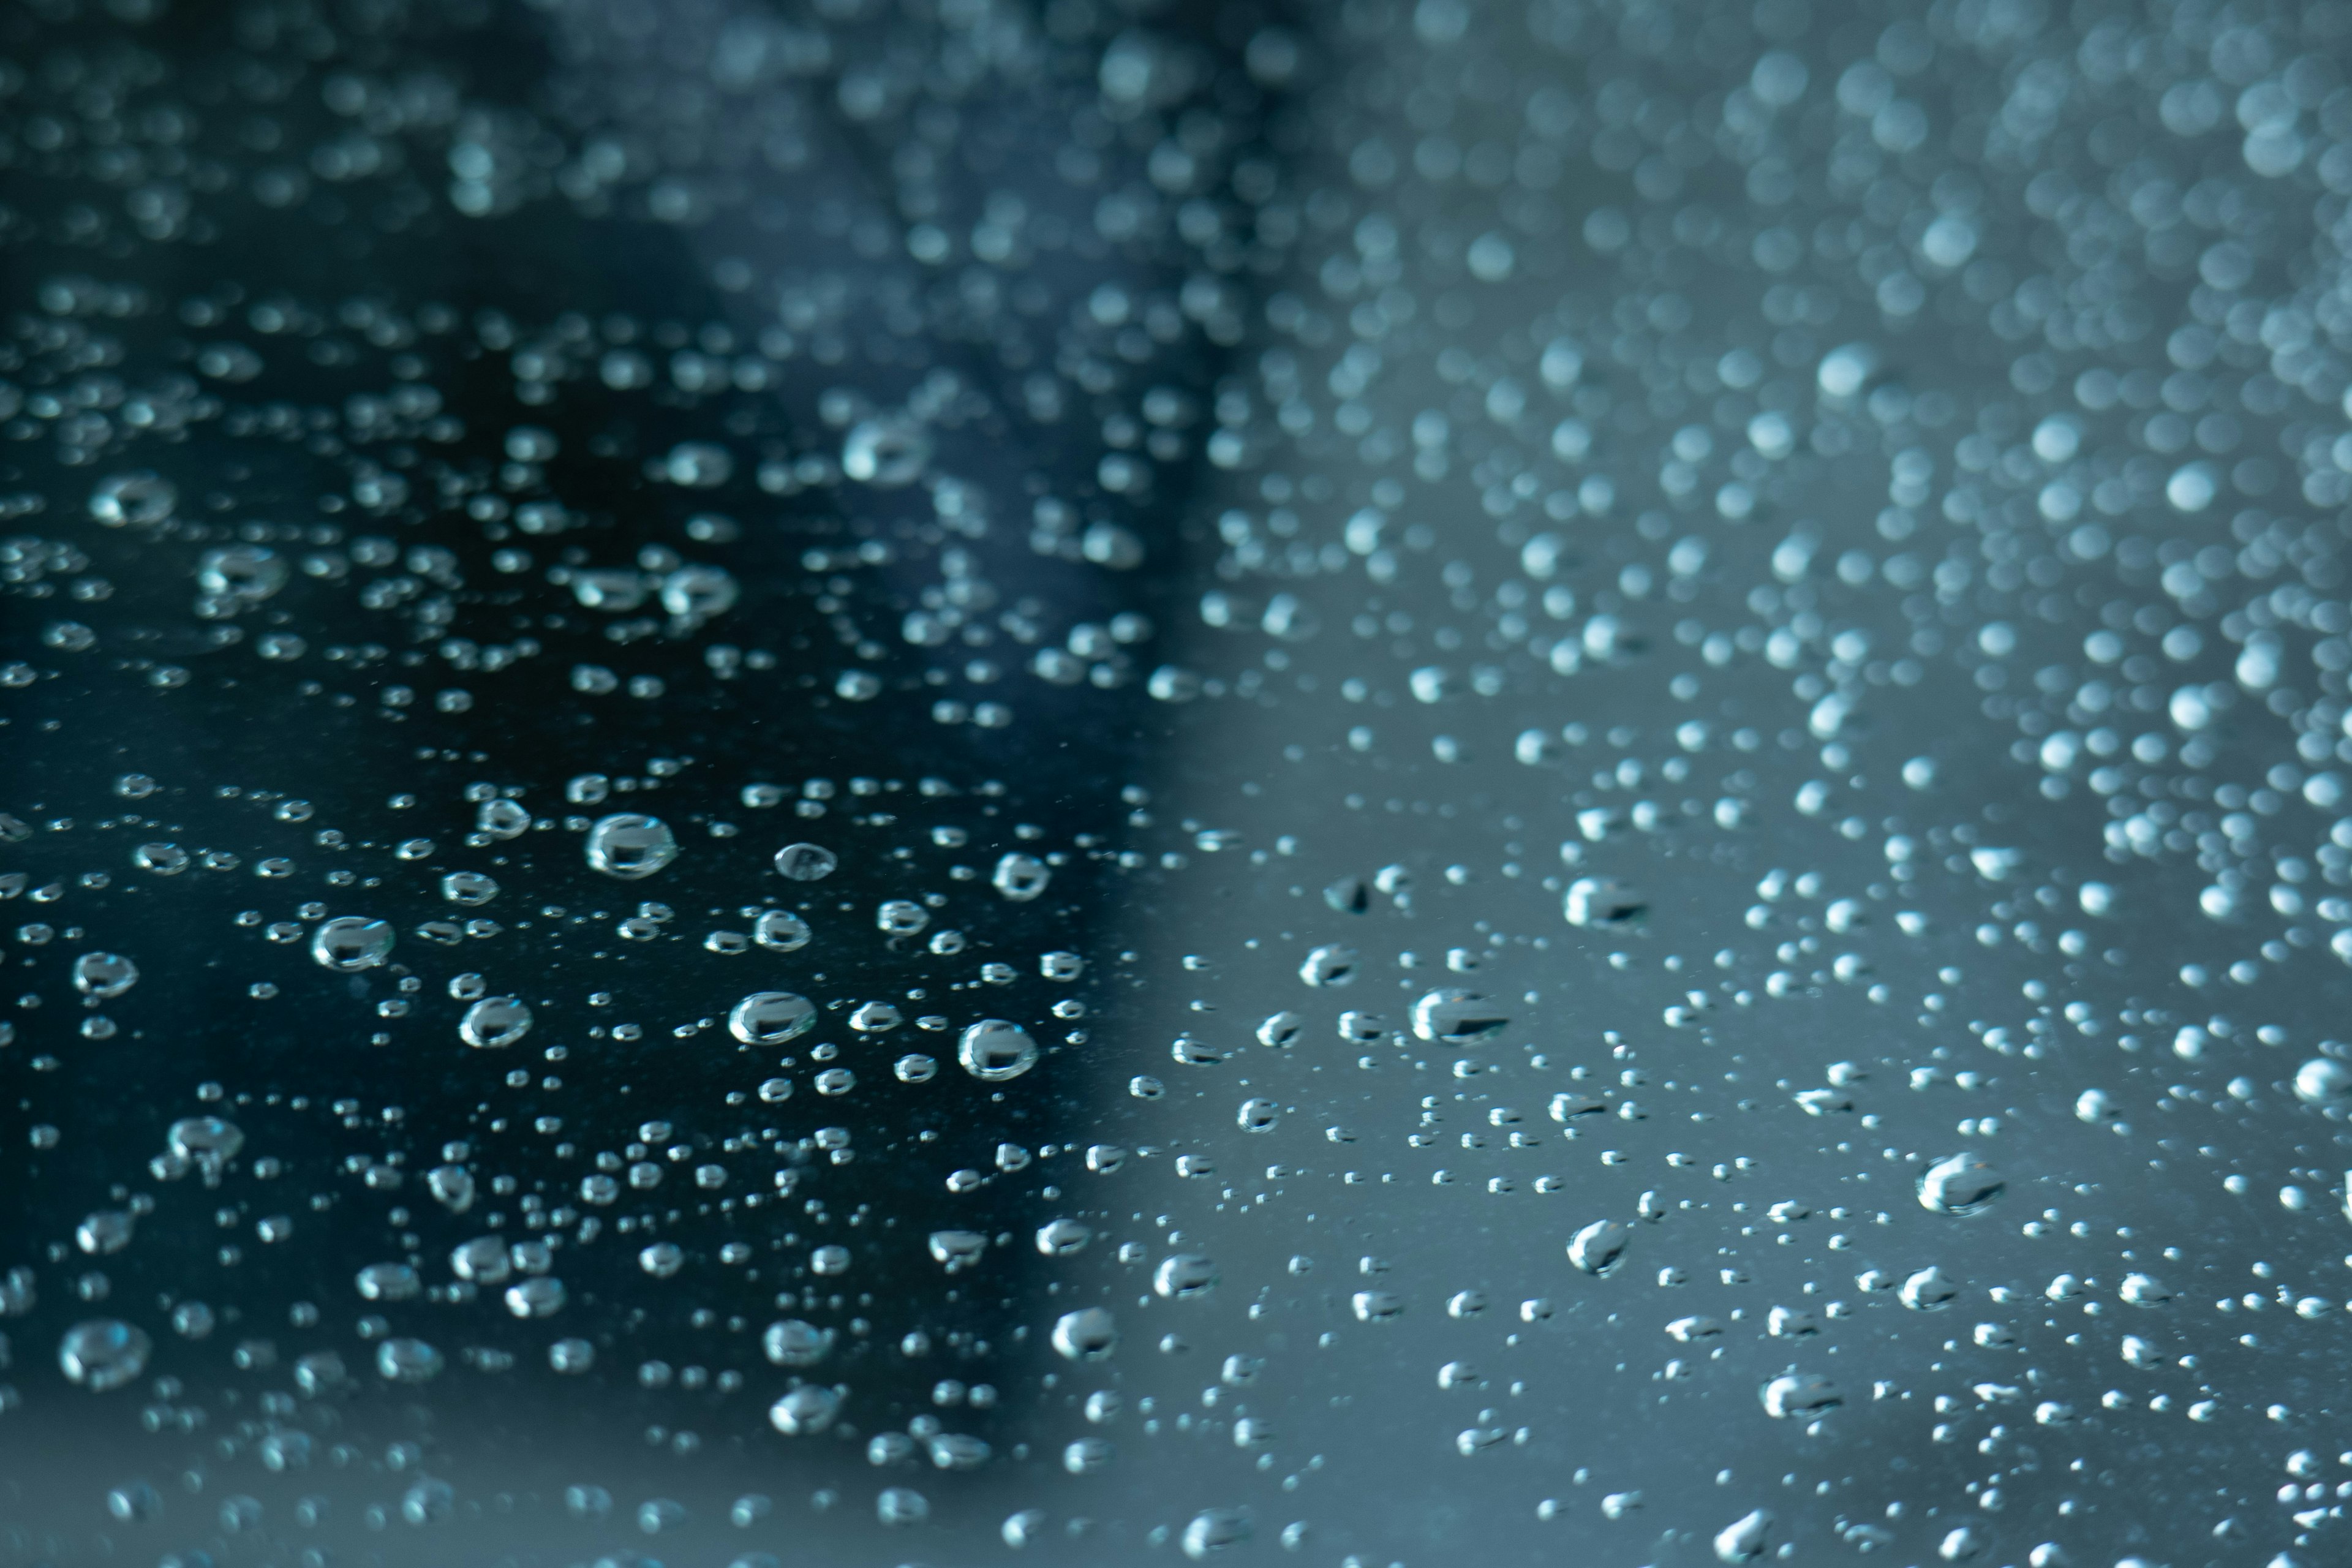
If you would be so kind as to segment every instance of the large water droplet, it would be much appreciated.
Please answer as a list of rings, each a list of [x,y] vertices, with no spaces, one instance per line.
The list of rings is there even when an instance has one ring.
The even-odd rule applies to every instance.
[[[1774,1515],[1761,1509],[1750,1512],[1716,1534],[1713,1544],[1717,1560],[1727,1563],[1747,1563],[1761,1557],[1767,1550]]]
[[[112,527],[158,522],[171,515],[176,503],[177,492],[172,482],[152,472],[143,470],[109,477],[94,489],[88,507],[92,518],[102,525]]]
[[[488,903],[497,897],[500,885],[487,874],[469,871],[456,871],[445,875],[439,883],[442,897],[449,902],[467,907],[476,907]]]
[[[812,930],[798,913],[782,910],[770,910],[762,912],[754,922],[753,938],[759,944],[772,951],[792,952],[803,947],[812,939]]]
[[[1605,1219],[1591,1223],[1579,1230],[1568,1245],[1567,1253],[1571,1263],[1581,1271],[1597,1276],[1609,1272],[1621,1259],[1632,1237],[1632,1228],[1621,1222]]]
[[[919,479],[932,454],[931,441],[921,426],[908,418],[885,416],[861,421],[851,428],[844,444],[841,463],[842,475],[855,481],[887,488],[903,486]]]
[[[834,852],[821,846],[804,842],[796,842],[780,848],[773,857],[774,868],[788,879],[802,882],[814,882],[828,876],[837,868],[838,860]]]
[[[1007,900],[1024,901],[1035,899],[1044,892],[1051,878],[1051,871],[1045,862],[1034,856],[1018,852],[1010,852],[1000,858],[992,876],[992,884]]]
[[[730,1012],[728,1025],[730,1035],[744,1044],[769,1046],[790,1040],[812,1027],[818,1015],[814,1005],[803,996],[790,992],[768,991],[745,995]]]
[[[445,1360],[441,1352],[428,1342],[415,1338],[394,1338],[384,1341],[378,1348],[375,1360],[379,1374],[389,1381],[409,1384],[419,1384],[429,1381],[443,1370]]]
[[[234,1123],[214,1115],[176,1120],[167,1130],[167,1145],[173,1154],[215,1171],[235,1158],[245,1142],[243,1131]]]
[[[285,559],[265,546],[241,544],[209,551],[199,559],[198,584],[207,595],[256,603],[274,595],[287,582],[289,571]]]
[[[1917,1181],[1917,1194],[1920,1205],[1933,1212],[1955,1215],[1979,1214],[2003,1194],[2006,1179],[1979,1155],[1969,1151],[1936,1162]]]
[[[517,996],[485,997],[472,1005],[460,1021],[459,1035],[467,1045],[478,1048],[500,1048],[513,1045],[530,1032],[533,1019],[530,1008]]]
[[[805,1384],[780,1397],[770,1408],[770,1421],[777,1430],[788,1436],[809,1435],[824,1429],[834,1422],[842,1400],[832,1388]]]
[[[764,1354],[773,1364],[797,1368],[811,1366],[823,1360],[832,1348],[833,1339],[831,1331],[797,1319],[772,1322],[763,1333],[761,1342]]]
[[[320,966],[340,972],[353,972],[383,964],[394,947],[396,931],[388,921],[358,916],[341,916],[322,922],[314,932],[310,947],[311,956]]]
[[[72,967],[72,979],[77,990],[86,995],[105,998],[120,995],[135,984],[140,974],[136,964],[127,957],[111,952],[93,952],[79,955]]]
[[[664,608],[673,616],[698,621],[721,615],[733,606],[740,593],[734,578],[722,568],[707,565],[688,565],[670,573],[661,583],[660,598]]]
[[[984,1255],[988,1245],[988,1237],[981,1232],[963,1229],[943,1229],[930,1233],[927,1244],[930,1257],[952,1273],[978,1263]]]
[[[1084,1249],[1093,1238],[1092,1228],[1081,1221],[1067,1217],[1059,1217],[1048,1222],[1036,1232],[1035,1244],[1040,1254],[1051,1257],[1071,1256]]]
[[[1454,1046],[1467,1046],[1496,1036],[1509,1024],[1508,1016],[1485,997],[1464,989],[1448,987],[1430,992],[1416,1002],[1412,1011],[1412,1027],[1421,1040]]]
[[[508,1245],[496,1237],[484,1236],[461,1244],[452,1250],[450,1257],[451,1271],[460,1279],[485,1285],[502,1285],[509,1277],[512,1268]]]
[[[1294,1011],[1283,1010],[1271,1015],[1262,1021],[1255,1032],[1256,1037],[1262,1045],[1275,1048],[1286,1048],[1294,1044],[1305,1028],[1305,1020]]]
[[[1108,1309],[1088,1306],[1065,1314],[1056,1321],[1050,1338],[1056,1352],[1071,1361],[1098,1361],[1108,1358],[1116,1348],[1118,1338],[1115,1320]]]
[[[2328,1058],[2315,1058],[2304,1063],[2298,1069],[2294,1079],[2294,1093],[2306,1103],[2315,1105],[2336,1105],[2352,1094],[2352,1068]]]
[[[373,1301],[404,1300],[415,1297],[422,1289],[421,1278],[414,1267],[402,1263],[376,1263],[362,1268],[355,1279],[356,1289],[362,1299]]]
[[[552,1315],[562,1309],[567,1299],[567,1291],[561,1279],[544,1276],[529,1279],[511,1286],[505,1291],[503,1299],[509,1313],[519,1319],[542,1319]]]
[[[1808,1417],[1842,1403],[1842,1397],[1830,1379],[1818,1374],[1790,1373],[1773,1378],[1764,1385],[1759,1394],[1766,1412],[1774,1418]]]
[[[590,868],[623,879],[638,879],[662,870],[675,859],[678,847],[669,826],[656,816],[625,812],[600,818],[590,827],[584,849]]]
[[[1579,878],[1569,889],[1564,899],[1564,914],[1569,922],[1579,927],[1597,927],[1625,923],[1641,916],[1646,906],[1627,884],[1607,877]]]
[[[118,1320],[101,1319],[84,1321],[70,1328],[60,1341],[58,1364],[69,1379],[98,1393],[119,1388],[141,1376],[152,1350],[152,1341],[144,1331]]]
[[[968,1073],[985,1081],[1001,1081],[1019,1077],[1034,1067],[1041,1054],[1032,1037],[1018,1025],[1001,1019],[984,1019],[966,1028],[960,1038],[957,1059]]]
[[[1948,1306],[1958,1294],[1959,1287],[1942,1273],[1940,1267],[1931,1266],[1908,1276],[1900,1288],[1898,1295],[1904,1305],[1916,1310],[1937,1310]]]
[[[1218,1272],[1210,1259],[1198,1255],[1178,1254],[1165,1258],[1155,1270],[1153,1282],[1156,1292],[1162,1297],[1173,1300],[1195,1299],[1212,1292],[1218,1281]]]
[[[1243,1510],[1233,1509],[1212,1509],[1198,1514],[1187,1524],[1182,1538],[1182,1548],[1189,1558],[1199,1562],[1218,1552],[1239,1545],[1251,1538],[1253,1528],[1250,1516]]]
[[[1357,949],[1342,944],[1328,944],[1313,949],[1302,963],[1298,973],[1301,979],[1310,986],[1329,987],[1344,985],[1354,978],[1360,960]]]
[[[504,840],[519,837],[530,828],[531,821],[530,812],[518,801],[507,798],[494,798],[481,802],[478,807],[476,818],[476,830],[491,838]]]

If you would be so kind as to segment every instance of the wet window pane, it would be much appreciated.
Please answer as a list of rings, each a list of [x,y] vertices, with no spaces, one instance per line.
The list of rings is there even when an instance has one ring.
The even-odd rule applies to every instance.
[[[1173,1563],[1948,1563],[2089,1568],[2342,1563],[2352,1049],[2337,1039],[2352,941],[2345,519],[2352,496],[2352,19],[2340,7],[1399,0],[1172,5],[1012,0],[27,0],[0,16],[0,1565]]]

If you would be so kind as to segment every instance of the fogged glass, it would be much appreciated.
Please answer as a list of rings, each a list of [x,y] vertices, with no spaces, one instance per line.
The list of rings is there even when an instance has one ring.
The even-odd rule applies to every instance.
[[[2309,1568],[2352,1560],[2346,1375],[2352,840],[2344,527],[2352,491],[2352,14],[2340,5],[1051,0],[26,0],[0,14],[0,1564],[722,1568],[1215,1562],[1350,1568],[1780,1562]]]

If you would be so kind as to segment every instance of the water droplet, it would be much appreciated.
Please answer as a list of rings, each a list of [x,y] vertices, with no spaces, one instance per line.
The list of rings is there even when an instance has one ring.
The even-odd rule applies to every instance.
[[[919,478],[931,457],[932,446],[922,426],[904,417],[886,416],[863,420],[851,428],[845,442],[841,460],[842,475],[855,481],[888,489],[907,485]]]
[[[1261,1022],[1255,1034],[1261,1045],[1276,1049],[1287,1048],[1296,1042],[1305,1028],[1305,1020],[1295,1012],[1285,1010],[1273,1014]]]
[[[1867,343],[1853,342],[1839,347],[1825,355],[1819,367],[1817,380],[1821,390],[1829,396],[1843,399],[1854,397],[1864,390],[1877,368],[1880,360],[1876,351]]]
[[[1940,1267],[1931,1266],[1915,1272],[1906,1279],[1899,1289],[1898,1296],[1905,1306],[1916,1310],[1938,1310],[1948,1305],[1958,1294],[1959,1287],[1942,1273]]]
[[[393,1338],[385,1341],[378,1347],[375,1359],[379,1374],[389,1381],[409,1384],[419,1384],[432,1380],[443,1370],[445,1360],[440,1351],[426,1342],[412,1338]]]
[[[1644,911],[1645,905],[1627,885],[1609,877],[1584,877],[1577,879],[1569,889],[1564,899],[1564,915],[1570,924],[1580,927],[1596,927],[1621,924],[1638,919]]]
[[[525,1279],[509,1287],[502,1298],[509,1313],[518,1319],[540,1319],[551,1316],[562,1309],[567,1299],[567,1291],[562,1280],[551,1276],[541,1276]]]
[[[1355,976],[1360,958],[1357,949],[1342,944],[1328,944],[1313,949],[1302,963],[1298,972],[1301,979],[1313,987],[1335,987],[1349,984]]]
[[[462,1279],[492,1286],[501,1284],[510,1276],[511,1265],[508,1246],[496,1237],[484,1236],[461,1244],[450,1254],[451,1271]]]
[[[816,882],[832,874],[838,865],[837,857],[829,848],[805,842],[796,842],[780,848],[773,857],[774,868],[788,879],[799,882]]]
[[[142,470],[110,477],[97,486],[88,505],[91,517],[100,524],[112,527],[159,522],[171,515],[177,502],[176,486],[152,472]]]
[[[127,1522],[152,1520],[163,1508],[163,1500],[152,1487],[143,1482],[135,1482],[111,1489],[107,1495],[108,1510],[117,1519]]]
[[[1083,1250],[1093,1238],[1093,1229],[1082,1221],[1067,1217],[1059,1217],[1045,1223],[1035,1234],[1035,1245],[1040,1254],[1050,1257],[1068,1257]]]
[[[275,595],[285,584],[289,572],[284,558],[266,547],[247,544],[225,547],[205,552],[199,560],[197,582],[205,594],[256,604]]]
[[[492,901],[499,892],[499,884],[487,874],[469,871],[455,871],[441,878],[440,889],[445,901],[467,907],[478,907]]]
[[[736,604],[740,592],[734,578],[722,568],[708,565],[687,565],[668,574],[662,581],[659,595],[664,609],[677,618],[699,622],[723,614]]]
[[[754,923],[753,938],[761,946],[778,952],[793,952],[807,944],[812,936],[811,928],[801,916],[790,910],[770,910],[762,912]]]
[[[1019,1026],[1002,1019],[984,1019],[967,1027],[959,1038],[958,1061],[970,1075],[986,1081],[1002,1081],[1019,1077],[1035,1066],[1041,1053],[1031,1036]]]
[[[402,1263],[379,1263],[367,1266],[359,1271],[355,1282],[358,1292],[363,1299],[373,1301],[403,1300],[414,1298],[422,1289],[422,1281],[414,1267]]]
[[[761,1345],[768,1361],[781,1366],[803,1368],[815,1364],[828,1355],[834,1341],[831,1331],[797,1319],[772,1322],[762,1334]]]
[[[1411,1025],[1416,1037],[1424,1041],[1454,1046],[1472,1045],[1497,1035],[1509,1024],[1508,1016],[1483,996],[1464,989],[1448,987],[1432,991],[1413,1004]]]
[[[1370,889],[1361,877],[1349,876],[1340,879],[1326,887],[1323,896],[1327,904],[1337,911],[1361,915],[1369,911],[1370,906]]]
[[[333,1351],[310,1352],[299,1358],[294,1365],[294,1383],[304,1394],[316,1397],[340,1390],[349,1384],[349,1373],[340,1356]]]
[[[530,1032],[533,1020],[531,1009],[517,996],[486,997],[473,1004],[462,1017],[458,1033],[466,1044],[476,1048],[500,1048],[513,1045]]]
[[[358,916],[341,916],[322,922],[313,933],[310,954],[320,966],[339,972],[353,972],[377,966],[390,955],[397,932],[388,921]]]
[[[236,1124],[213,1115],[175,1120],[167,1130],[167,1146],[173,1154],[215,1173],[239,1152],[246,1139]]]
[[[1713,1544],[1717,1560],[1727,1563],[1747,1563],[1761,1557],[1767,1550],[1775,1516],[1759,1508],[1726,1527],[1716,1535]]]
[[[749,1045],[772,1046],[793,1038],[814,1026],[818,1009],[805,997],[791,992],[768,991],[751,994],[739,1001],[730,1012],[728,1023],[729,1031],[738,1041]]]
[[[1026,901],[1035,899],[1044,892],[1051,878],[1051,869],[1036,857],[1018,852],[1009,852],[999,858],[992,876],[992,884],[1003,898],[1014,901]]]
[[[877,908],[876,927],[892,937],[919,934],[929,924],[929,914],[920,904],[906,900],[886,900]]]
[[[130,1212],[120,1210],[98,1211],[87,1215],[76,1229],[76,1244],[84,1254],[100,1255],[119,1252],[130,1244],[135,1229],[135,1218]]]
[[[506,840],[519,837],[530,827],[531,815],[520,802],[506,798],[493,798],[480,803],[476,813],[476,831],[494,839]]]
[[[2295,1095],[2308,1105],[2330,1105],[2341,1103],[2352,1093],[2352,1068],[2328,1058],[2315,1058],[2305,1062],[2298,1069],[2293,1081]]]
[[[1177,1254],[1165,1258],[1155,1270],[1153,1280],[1154,1290],[1161,1297],[1173,1300],[1189,1300],[1206,1295],[1214,1289],[1219,1278],[1215,1267],[1207,1258],[1190,1254]]]
[[[165,842],[142,844],[131,855],[134,865],[155,875],[166,877],[178,875],[185,870],[191,863],[191,858],[186,851],[176,845]]]
[[[1954,1215],[1969,1215],[1982,1212],[2005,1192],[2005,1178],[1979,1155],[1964,1152],[1936,1162],[1916,1182],[1919,1204],[1932,1212]]]
[[[1597,1276],[1607,1274],[1621,1259],[1632,1237],[1631,1227],[1621,1222],[1604,1219],[1591,1223],[1579,1230],[1568,1245],[1568,1257],[1573,1265],[1585,1273]]]
[[[932,1232],[928,1238],[928,1249],[932,1258],[952,1273],[977,1264],[984,1256],[988,1243],[988,1237],[980,1232],[961,1229],[947,1229]]]
[[[1808,1417],[1842,1404],[1842,1398],[1832,1381],[1818,1374],[1790,1373],[1773,1378],[1765,1384],[1759,1394],[1766,1412],[1774,1418]]]
[[[1196,1515],[1186,1526],[1181,1542],[1186,1556],[1195,1561],[1204,1560],[1213,1553],[1239,1545],[1250,1539],[1253,1533],[1252,1520],[1246,1512],[1234,1509],[1212,1509]]]
[[[59,1366],[69,1379],[96,1392],[111,1391],[135,1380],[144,1372],[153,1343],[146,1331],[119,1320],[100,1318],[76,1324],[64,1334],[58,1352]]]
[[[1055,1322],[1051,1338],[1055,1350],[1069,1361],[1102,1361],[1111,1355],[1118,1343],[1118,1331],[1113,1315],[1104,1307],[1087,1307],[1064,1314]]]
[[[788,1436],[810,1435],[823,1430],[833,1423],[841,1405],[841,1396],[829,1387],[805,1384],[786,1393],[770,1407],[770,1421],[776,1430]]]
[[[593,870],[624,879],[638,879],[662,870],[676,858],[678,847],[670,828],[661,819],[642,814],[624,813],[601,817],[590,827],[585,845],[586,861]]]
[[[136,984],[140,971],[131,959],[112,952],[92,952],[79,955],[72,967],[72,977],[76,989],[86,995],[106,998],[121,995]]]
[[[1075,1438],[1064,1447],[1061,1463],[1066,1472],[1074,1475],[1092,1474],[1104,1468],[1115,1458],[1115,1447],[1108,1440],[1098,1436]]]

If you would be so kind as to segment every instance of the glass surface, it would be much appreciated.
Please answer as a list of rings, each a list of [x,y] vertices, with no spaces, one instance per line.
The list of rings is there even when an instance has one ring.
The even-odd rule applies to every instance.
[[[626,0],[24,0],[0,12],[0,1564],[276,1565],[1522,1564],[2315,1565],[2348,1561],[2347,963],[2352,961],[2344,524],[2352,491],[2352,12],[2338,5],[1397,3]]]

